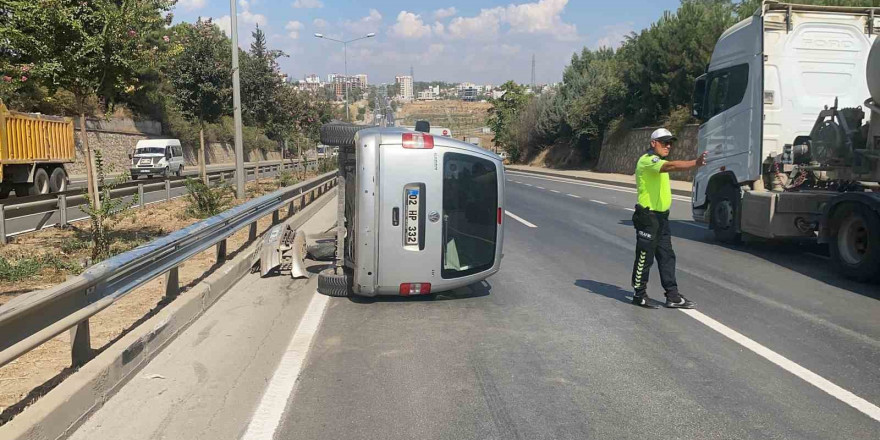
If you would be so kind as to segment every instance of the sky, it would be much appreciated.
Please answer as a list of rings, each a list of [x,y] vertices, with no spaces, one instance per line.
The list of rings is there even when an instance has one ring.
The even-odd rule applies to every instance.
[[[536,81],[542,84],[560,81],[564,67],[570,62],[571,55],[585,47],[593,49],[602,46],[618,47],[626,34],[645,28],[662,15],[663,11],[677,9],[680,0],[450,0],[432,1],[374,0],[370,1],[342,0],[236,0],[240,47],[247,48],[252,40],[251,33],[257,24],[266,32],[270,48],[284,51],[289,56],[280,60],[281,70],[296,80],[313,73],[325,80],[330,73],[344,73],[343,44],[313,37],[316,32],[340,40],[349,40],[376,32],[375,37],[348,44],[348,71],[350,75],[366,73],[371,84],[392,83],[396,75],[408,75],[412,66],[416,81],[474,82],[480,84],[500,84],[510,79],[524,84],[531,82],[531,62],[533,54],[536,61]],[[228,35],[230,24],[230,3],[225,0],[179,0],[174,11],[175,21],[193,22],[200,17],[213,19]]]

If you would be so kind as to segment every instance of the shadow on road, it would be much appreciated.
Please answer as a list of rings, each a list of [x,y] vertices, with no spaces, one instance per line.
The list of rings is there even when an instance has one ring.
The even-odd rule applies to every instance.
[[[575,282],[575,286],[588,290],[589,292],[630,304],[632,300],[632,291],[624,290],[618,286],[601,282],[590,280],[584,280],[582,279]]]
[[[393,303],[397,302],[408,303],[456,300],[462,300],[483,297],[490,295],[492,287],[488,282],[483,281],[468,286],[450,291],[438,293],[434,295],[416,296],[411,296],[407,297],[401,296],[385,296],[369,297],[354,295],[349,295],[349,300],[355,303],[362,304],[385,303]]]

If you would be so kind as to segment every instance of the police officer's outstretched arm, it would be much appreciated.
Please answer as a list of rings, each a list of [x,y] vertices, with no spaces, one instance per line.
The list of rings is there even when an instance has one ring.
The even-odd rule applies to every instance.
[[[663,163],[660,169],[660,172],[666,173],[684,171],[700,167],[706,164],[707,151],[694,160],[684,161],[667,161]]]

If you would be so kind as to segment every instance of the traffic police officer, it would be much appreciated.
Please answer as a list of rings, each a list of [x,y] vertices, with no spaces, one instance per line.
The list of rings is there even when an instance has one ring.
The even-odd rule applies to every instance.
[[[672,247],[669,223],[669,211],[672,200],[669,173],[690,170],[704,165],[706,161],[706,152],[693,161],[667,161],[672,145],[677,139],[669,130],[662,128],[652,132],[650,148],[639,160],[635,172],[638,191],[638,200],[632,220],[637,233],[636,255],[632,273],[632,284],[634,291],[633,304],[647,308],[655,309],[659,307],[650,300],[646,292],[650,270],[656,257],[659,268],[661,281],[666,297],[666,308],[694,308],[695,304],[681,295],[678,290],[675,274],[676,257]]]

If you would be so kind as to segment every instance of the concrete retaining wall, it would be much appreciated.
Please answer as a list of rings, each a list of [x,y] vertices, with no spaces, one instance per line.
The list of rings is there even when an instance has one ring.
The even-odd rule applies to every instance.
[[[139,140],[163,138],[161,124],[154,121],[135,121],[128,119],[114,119],[107,120],[87,119],[87,133],[90,147],[94,150],[100,149],[111,173],[126,172],[130,163],[128,156]],[[234,146],[220,143],[211,143],[206,151],[206,160],[207,164],[233,163],[235,161]],[[86,175],[85,162],[85,151],[81,141],[78,120],[75,125],[76,163],[66,165],[69,175]],[[198,145],[183,145],[186,164],[190,169],[195,169],[198,165]],[[244,161],[281,160],[281,153],[277,151],[268,152],[252,151]]]
[[[598,164],[594,171],[634,175],[636,164],[639,158],[650,146],[650,135],[657,127],[626,130],[616,135],[606,138],[603,143]],[[696,158],[698,125],[687,125],[677,135],[679,139],[672,149],[670,160],[690,160]],[[693,177],[693,171],[686,173],[671,173],[671,179],[692,181]]]

